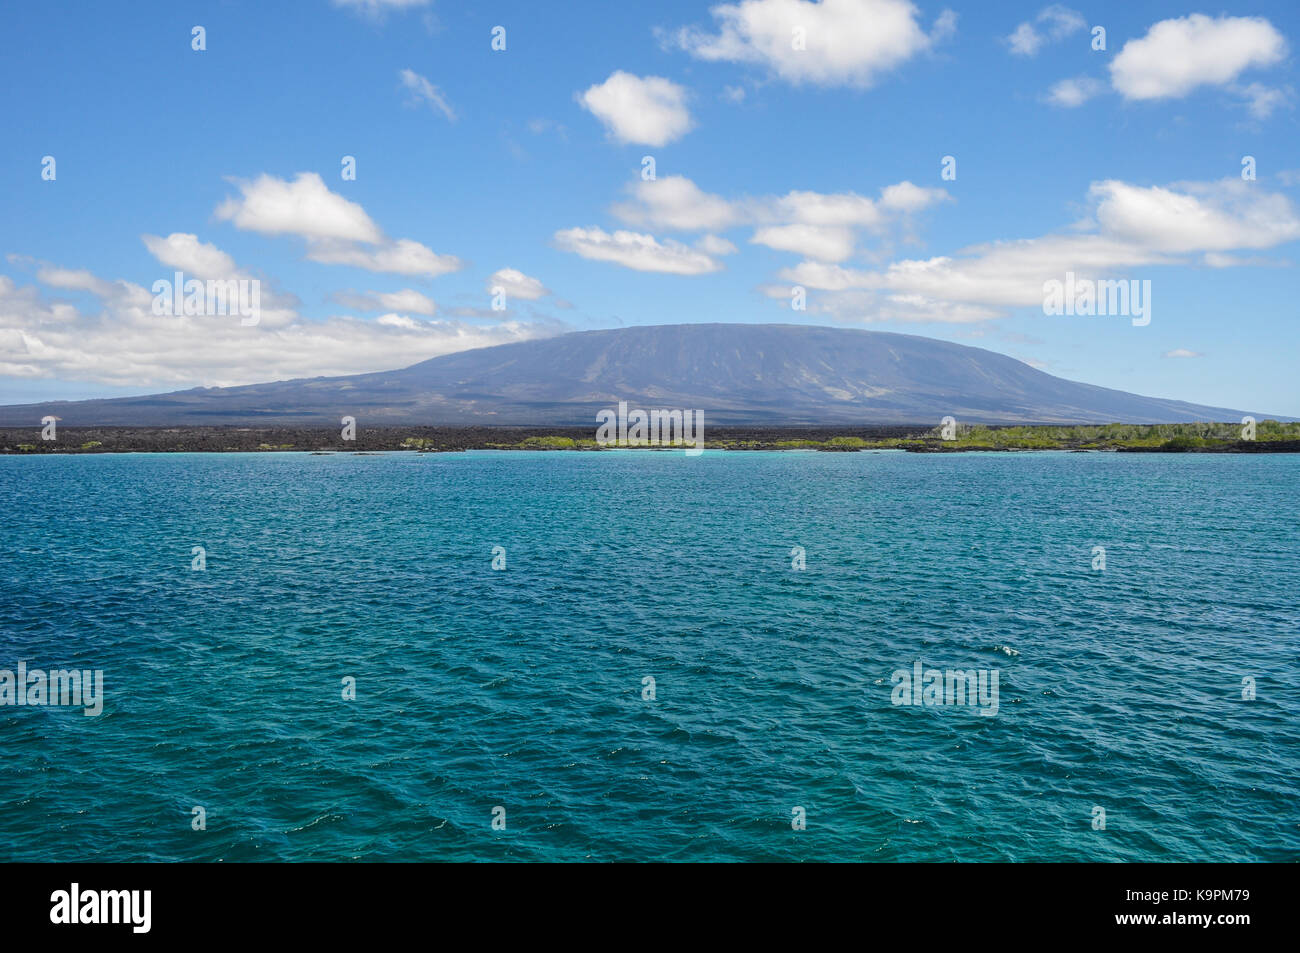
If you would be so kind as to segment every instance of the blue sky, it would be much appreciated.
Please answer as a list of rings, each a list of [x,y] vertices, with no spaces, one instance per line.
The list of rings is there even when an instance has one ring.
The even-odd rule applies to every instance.
[[[915,333],[997,350],[1069,379],[1203,403],[1300,417],[1295,326],[1300,186],[1296,59],[1300,14],[1292,1],[1206,7],[1181,3],[908,3],[901,0],[752,0],[737,4],[309,2],[275,5],[233,2],[11,5],[0,34],[4,127],[0,172],[0,403],[124,394],[384,369],[460,349],[573,330],[683,322],[793,322]],[[152,314],[150,288],[180,269],[193,278],[251,277],[262,281],[262,321]],[[1127,316],[1045,315],[1043,281],[1078,276],[1151,281],[1150,324],[1136,327]],[[791,309],[793,287],[806,289],[807,310]],[[356,180],[341,177],[343,156],[356,157]],[[956,179],[941,178],[943,156],[956,158]],[[1242,179],[1242,157],[1255,158],[1255,179]],[[505,50],[491,49],[495,26],[505,27]],[[194,26],[204,27],[205,50],[192,49]],[[505,289],[505,311],[490,307],[496,287]],[[1096,26],[1104,27],[1106,50],[1092,50]],[[643,179],[644,156],[655,158],[655,179]]]

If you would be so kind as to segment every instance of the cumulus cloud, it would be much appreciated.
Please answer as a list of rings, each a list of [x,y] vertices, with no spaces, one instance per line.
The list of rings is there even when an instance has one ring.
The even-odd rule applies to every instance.
[[[884,218],[880,206],[872,199],[853,193],[820,193],[809,191],[792,191],[781,197],[758,203],[756,218],[773,218],[795,223],[818,226],[858,226],[875,227],[881,224]]]
[[[427,105],[436,113],[453,122],[457,119],[457,115],[439,88],[435,86],[425,77],[409,69],[402,69],[399,73],[402,88],[408,92],[408,105]]]
[[[125,281],[110,281],[103,279],[84,269],[69,269],[40,262],[36,275],[39,282],[49,287],[60,290],[85,292],[103,300],[138,307],[146,306],[153,300],[144,288]]]
[[[1182,359],[1197,358],[1204,356],[1202,353],[1183,348],[1178,348],[1165,352],[1162,356],[1166,358]]]
[[[311,240],[338,240],[378,242],[383,234],[360,205],[330,191],[318,174],[304,171],[290,182],[265,174],[252,181],[234,180],[241,197],[227,199],[215,209],[217,219],[229,221],[238,228],[270,235],[295,235]]]
[[[1065,108],[1074,108],[1081,105],[1101,92],[1104,88],[1104,84],[1097,80],[1086,76],[1082,76],[1062,80],[1053,85],[1045,98],[1050,104]]]
[[[693,181],[681,176],[668,176],[649,181],[639,181],[631,185],[632,201],[616,204],[611,211],[627,224],[683,231],[721,230],[739,225],[772,225],[797,224],[834,227],[881,227],[900,216],[914,213],[951,198],[942,188],[923,188],[906,181],[885,187],[877,200],[851,192],[827,193],[795,190],[780,196],[743,197],[731,199],[701,190]]]
[[[910,0],[745,0],[711,7],[717,33],[696,27],[684,27],[664,39],[701,60],[759,64],[788,83],[866,88],[882,75],[904,63],[954,31],[956,15],[946,10],[928,35],[918,20],[918,10]]]
[[[385,326],[401,328],[405,330],[417,330],[421,327],[421,322],[406,315],[401,315],[394,313],[390,313],[379,316],[376,320],[377,324]]]
[[[270,282],[264,281],[247,269],[240,268],[231,256],[213,244],[201,242],[195,234],[177,232],[164,237],[145,234],[140,237],[150,254],[164,266],[182,272],[187,280],[193,278],[208,280],[258,280],[260,302],[259,321],[271,327],[287,324],[297,319],[298,297],[275,290]],[[174,277],[169,274],[159,277],[171,281]],[[38,272],[38,279],[47,284],[42,277],[43,272]]]
[[[1300,238],[1300,218],[1290,200],[1284,194],[1264,192],[1237,178],[1210,183],[1183,183],[1175,187],[1139,187],[1112,179],[1092,184],[1089,195],[1097,202],[1096,218],[1104,233],[1164,252],[1228,251],[1234,249],[1265,249]]]
[[[394,292],[358,292],[349,290],[336,293],[333,297],[336,302],[346,307],[365,312],[390,311],[431,316],[437,311],[436,303],[421,292],[411,289],[404,289]]]
[[[459,270],[463,264],[457,256],[437,254],[421,243],[408,239],[399,239],[374,248],[367,248],[354,244],[326,242],[309,246],[306,258],[318,263],[351,266],[374,272],[416,276],[435,277]]]
[[[744,225],[756,227],[751,242],[825,261],[841,262],[853,253],[856,229],[867,228],[879,233],[925,209],[952,198],[944,189],[921,187],[906,181],[885,187],[875,199],[852,192],[830,193],[796,190],[781,195],[729,198],[706,192],[684,176],[668,176],[654,180],[635,182],[630,188],[632,200],[613,205],[613,214],[628,225],[676,231],[716,231]]]
[[[632,185],[633,201],[615,206],[612,212],[624,222],[645,227],[658,227],[681,231],[719,230],[728,228],[744,220],[745,214],[736,204],[720,196],[704,192],[691,180],[683,176],[673,175],[647,181],[641,180]]]
[[[722,266],[707,253],[670,239],[660,242],[651,235],[622,230],[610,234],[597,227],[567,229],[555,233],[554,241],[560,249],[574,253],[588,259],[615,263],[634,270],[682,275],[697,275],[719,270]]]
[[[908,214],[920,211],[930,206],[949,200],[951,197],[943,188],[918,187],[909,181],[905,180],[882,189],[879,204],[883,209]]]
[[[456,321],[424,321],[393,313],[373,321],[339,316],[316,322],[299,318],[280,326],[242,327],[238,318],[153,315],[150,294],[144,287],[50,266],[43,271],[52,288],[79,286],[99,295],[99,311],[82,311],[69,302],[47,297],[34,285],[19,285],[7,276],[0,276],[0,375],[33,379],[44,378],[89,381],[116,386],[165,389],[198,386],[224,386],[272,380],[388,370],[447,353],[554,334],[563,329],[556,322],[508,322],[485,328]]]
[[[537,300],[552,294],[539,279],[527,275],[516,269],[504,268],[495,272],[488,278],[487,285],[489,293],[494,293],[495,288],[502,288],[508,297],[525,300]]]
[[[750,241],[778,250],[792,252],[807,258],[825,262],[840,262],[850,257],[854,249],[854,235],[851,229],[841,226],[825,226],[800,224],[761,228],[756,231]]]
[[[1042,282],[1071,270],[1081,275],[1096,275],[1101,271],[1134,265],[1173,262],[1171,257],[1091,234],[1087,236],[1050,236],[1042,238],[988,243],[964,249],[958,256],[892,262],[884,271],[857,270],[807,261],[783,272],[782,277],[810,287],[834,291],[858,288],[916,295],[932,301],[952,301],[994,307],[1022,306],[1042,302]]]
[[[1042,9],[1033,21],[1023,21],[1007,39],[1012,53],[1030,57],[1034,56],[1048,43],[1058,41],[1087,27],[1086,21],[1080,13],[1059,4],[1055,4]]]
[[[212,244],[201,242],[196,235],[188,233],[173,233],[165,238],[146,234],[141,237],[149,253],[162,264],[183,271],[200,278],[216,278],[236,275],[238,269],[232,257]]]
[[[1185,17],[1163,20],[1153,25],[1144,37],[1128,41],[1110,63],[1111,83],[1117,91],[1129,100],[1153,100],[1183,97],[1202,86],[1222,86],[1232,82],[1247,69],[1269,67],[1281,62],[1287,54],[1287,42],[1267,19],[1259,17],[1210,17],[1203,14],[1192,14]]]
[[[855,320],[979,321],[1004,314],[1006,308],[1042,305],[1043,283],[1072,271],[1078,278],[1121,279],[1138,267],[1184,264],[1195,261],[1195,256],[1220,254],[1235,249],[1265,249],[1300,239],[1300,216],[1286,195],[1265,192],[1238,179],[1207,183],[1185,183],[1164,187],[1144,187],[1113,180],[1094,183],[1088,195],[1095,212],[1087,233],[1051,234],[1037,238],[990,242],[963,249],[955,255],[893,262],[883,269],[854,269],[830,262],[807,260],[779,273],[780,280],[828,293],[821,302],[809,301],[809,309],[852,314]],[[770,286],[774,297],[782,286]]]
[[[456,256],[439,254],[413,239],[389,240],[360,205],[329,190],[317,173],[305,172],[290,181],[264,174],[251,182],[235,180],[241,196],[227,199],[216,208],[216,218],[232,222],[236,227],[270,235],[293,235],[307,240],[307,258],[318,263],[344,265],[377,272],[434,277],[461,269],[462,263]]]
[[[695,242],[694,247],[705,254],[713,256],[723,256],[737,253],[738,249],[735,244],[728,240],[712,234],[706,234]]]
[[[578,96],[580,104],[602,122],[611,138],[618,142],[662,146],[678,139],[691,129],[693,124],[686,102],[686,92],[684,88],[662,77],[639,77],[621,70],[615,72],[602,83],[592,86]]]

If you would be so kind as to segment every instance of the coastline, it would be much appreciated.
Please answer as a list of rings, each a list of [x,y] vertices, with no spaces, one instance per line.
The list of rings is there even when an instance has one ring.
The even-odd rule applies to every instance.
[[[1089,452],[1186,453],[1300,453],[1300,424],[1264,421],[1255,440],[1240,440],[1241,424],[1087,425],[1050,425],[965,428],[955,439],[941,439],[936,428],[923,425],[862,427],[716,427],[705,431],[705,450],[843,452],[897,450],[914,453],[1001,452],[1043,450]],[[358,426],[355,440],[344,441],[338,428],[274,427],[59,427],[55,441],[42,440],[40,427],[0,428],[0,454],[20,456],[59,454],[237,452],[368,453],[390,451],[440,453],[472,450],[602,452],[632,449],[673,451],[679,447],[613,447],[596,445],[593,427],[368,427]]]

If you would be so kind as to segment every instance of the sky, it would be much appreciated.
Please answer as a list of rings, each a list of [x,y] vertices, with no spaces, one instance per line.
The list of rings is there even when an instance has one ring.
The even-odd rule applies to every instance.
[[[1300,8],[1291,0],[1204,6],[1187,3],[911,3],[904,0],[743,0],[737,3],[452,3],[442,0],[156,3],[8,5],[0,23],[0,404],[134,394],[389,369],[459,350],[572,331],[685,322],[799,323],[918,334],[1004,353],[1054,375],[1123,390],[1277,415],[1300,416],[1296,327],[1300,231],[1300,138],[1297,121]],[[260,316],[155,314],[155,281],[188,278],[259,281]],[[1138,281],[1148,315],[1046,313],[1046,284],[1076,281]]]

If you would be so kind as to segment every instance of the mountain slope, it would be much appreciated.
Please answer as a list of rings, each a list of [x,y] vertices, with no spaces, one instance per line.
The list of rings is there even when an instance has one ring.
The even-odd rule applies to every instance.
[[[797,325],[687,324],[583,332],[456,353],[392,371],[221,388],[202,388],[149,396],[0,407],[0,426],[34,425],[48,413],[70,426],[303,425],[336,426],[343,415],[355,416],[361,425],[419,424],[462,425],[510,424],[593,425],[596,411],[626,399],[631,407],[701,409],[711,424],[847,424],[934,423],[947,414],[965,422],[1172,422],[1241,419],[1242,411],[1141,396],[1061,379],[995,352],[912,335]]]

